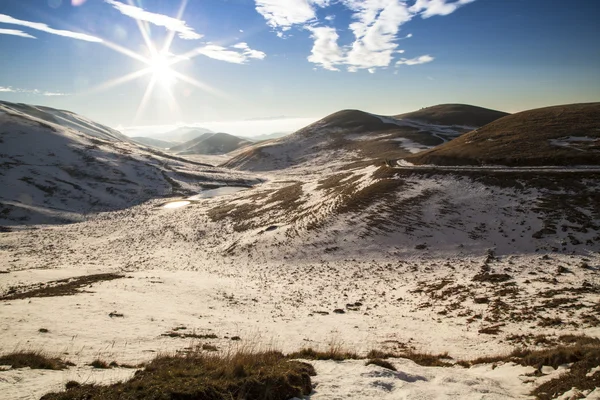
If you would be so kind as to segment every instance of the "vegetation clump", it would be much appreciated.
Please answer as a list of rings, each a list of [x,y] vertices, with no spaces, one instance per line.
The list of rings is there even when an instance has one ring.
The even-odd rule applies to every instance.
[[[56,357],[52,357],[39,351],[19,351],[0,356],[0,365],[9,365],[15,369],[28,367],[32,369],[62,370],[74,365],[74,364]]]
[[[97,385],[73,385],[66,392],[46,394],[41,400],[73,400],[77,399],[98,400],[150,400],[187,399],[191,400],[254,399],[284,400],[309,394],[312,390],[311,377],[315,375],[314,368],[308,364],[296,361],[291,361],[281,353],[273,351],[257,353],[243,352],[227,355],[206,354],[201,352],[172,356],[160,356],[149,363],[144,369],[139,371],[128,381],[105,386]]]

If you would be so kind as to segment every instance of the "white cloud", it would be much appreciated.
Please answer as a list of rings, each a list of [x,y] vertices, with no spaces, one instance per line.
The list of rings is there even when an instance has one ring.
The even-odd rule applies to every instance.
[[[300,0],[255,0],[256,10],[267,20],[267,24],[277,30],[277,35],[281,38],[288,37],[284,33],[296,26],[309,30],[314,43],[308,61],[328,70],[338,71],[342,65],[351,73],[363,69],[373,72],[378,68],[382,68],[390,66],[398,54],[404,53],[397,44],[398,40],[414,37],[411,33],[398,38],[401,27],[419,14],[423,19],[438,15],[449,15],[460,7],[477,0]],[[320,7],[325,8],[334,3],[341,3],[352,12],[352,21],[348,27],[354,35],[354,41],[348,45],[340,45],[338,31],[332,27],[319,26],[316,10]],[[415,65],[433,61],[432,56],[423,56],[413,59],[403,59],[397,64]],[[330,22],[334,19],[334,15],[328,14],[322,18]]]
[[[64,96],[69,95],[65,93],[41,91],[37,89],[30,90],[28,89],[24,89],[9,87],[4,87],[0,86],[0,92],[17,93],[21,93],[38,95],[47,96]]]
[[[12,24],[22,26],[41,31],[52,34],[70,38],[92,42],[103,42],[103,40],[99,38],[89,35],[71,31],[61,30],[54,29],[43,23],[34,22],[16,19],[10,16],[4,14],[0,14],[0,23]]]
[[[267,56],[264,52],[256,50],[250,48],[247,43],[243,42],[233,45],[232,47],[234,48],[242,50],[244,55],[248,58],[257,59],[263,59]]]
[[[395,42],[400,26],[411,20],[413,16],[409,11],[405,3],[399,0],[392,1],[372,0],[361,1],[355,0],[345,0],[346,6],[355,12],[353,17],[356,21],[349,25],[356,38],[347,57],[347,63],[363,69],[367,69],[375,67],[384,67],[389,65],[393,62],[394,53],[398,46]]]
[[[328,27],[322,27],[314,28],[310,27],[308,28],[312,33],[312,38],[314,39],[314,43],[311,54],[308,58],[308,61],[319,65],[325,69],[336,71],[340,71],[335,65],[340,64],[344,58],[342,50],[337,43],[339,36],[334,28]]]
[[[304,24],[311,21],[316,20],[316,7],[327,7],[331,0],[255,0],[256,11],[266,19],[269,26],[273,28],[278,28],[284,31],[292,27],[293,25]]]
[[[168,30],[178,33],[178,36],[183,39],[193,40],[202,38],[203,35],[196,33],[185,21],[167,16],[163,14],[153,13],[132,5],[125,4],[115,0],[103,0],[107,3],[111,5],[121,13],[134,19],[151,23],[155,25],[164,27]]]
[[[196,54],[201,54],[210,58],[231,63],[242,64],[246,63],[250,59],[264,59],[267,55],[260,51],[251,49],[246,43],[238,43],[228,49],[222,46],[211,44],[202,47],[195,50]]]
[[[419,57],[411,59],[406,59],[404,58],[397,62],[396,65],[418,65],[428,63],[433,61],[434,59],[435,58],[429,55],[424,55]]]
[[[36,39],[36,37],[24,32],[19,30],[7,29],[0,29],[0,34],[11,35],[23,37],[27,38],[31,38]]]
[[[455,11],[460,7],[467,4],[474,2],[476,0],[457,0],[453,2],[449,2],[452,0],[416,0],[415,4],[411,7],[411,11],[417,13],[421,13],[422,18],[427,18],[438,15],[441,16],[449,15]]]

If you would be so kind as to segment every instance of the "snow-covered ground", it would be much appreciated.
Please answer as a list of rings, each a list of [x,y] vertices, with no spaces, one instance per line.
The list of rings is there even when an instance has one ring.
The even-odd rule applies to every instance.
[[[405,167],[399,170],[371,163],[348,164],[361,158],[360,151],[336,151],[307,132],[299,142],[293,135],[280,140],[276,155],[253,168],[272,171],[258,174],[231,172],[153,153],[119,139],[101,138],[98,144],[68,128],[42,121],[3,107],[0,122],[16,128],[3,138],[6,143],[26,125],[26,134],[54,138],[40,143],[68,153],[60,159],[70,159],[74,150],[87,145],[85,153],[119,171],[137,170],[129,179],[154,188],[158,185],[135,174],[151,170],[170,177],[162,191],[141,198],[138,194],[115,206],[117,195],[99,194],[114,210],[83,215],[77,207],[63,208],[77,215],[77,223],[62,225],[31,225],[36,220],[0,232],[0,296],[27,291],[58,280],[109,272],[121,274],[121,278],[93,283],[71,295],[0,300],[0,352],[31,349],[49,351],[77,364],[66,371],[1,370],[0,392],[6,399],[37,399],[43,392],[59,389],[68,380],[107,382],[130,377],[133,370],[92,371],[87,365],[96,358],[134,365],[159,355],[206,342],[224,351],[241,346],[269,347],[291,352],[307,347],[326,349],[333,344],[365,355],[371,349],[399,352],[410,350],[447,354],[455,360],[508,353],[517,346],[532,346],[538,334],[552,339],[566,333],[600,337],[600,276],[600,188],[597,171],[576,169],[552,170],[472,169],[452,171]],[[534,369],[513,365],[461,367],[421,367],[406,359],[393,359],[397,373],[360,361],[317,361],[314,399],[349,398],[526,398],[533,388],[561,371],[540,377],[530,376]],[[32,160],[53,156],[31,145],[16,152],[1,176],[18,193],[30,193],[31,206],[46,210],[71,200],[78,189],[47,195],[31,191],[51,176],[59,182],[45,158],[34,168]],[[3,204],[11,201],[24,208],[28,203],[2,190]],[[31,182],[12,176],[18,167],[27,169]],[[206,183],[231,187],[210,192],[202,189]],[[246,190],[232,187],[241,180],[255,184]],[[114,165],[120,152],[128,150],[127,161]],[[288,163],[287,154],[299,154],[300,164]],[[312,126],[319,135],[336,134],[316,125]],[[185,189],[175,194],[173,181]]]
[[[372,349],[399,351],[407,349],[448,354],[457,360],[506,353],[540,333],[552,337],[568,333],[600,336],[600,328],[595,324],[600,265],[597,204],[586,202],[574,204],[572,209],[553,209],[546,204],[569,195],[569,187],[545,188],[516,175],[513,184],[494,185],[482,177],[410,174],[382,178],[380,166],[326,172],[308,166],[259,176],[264,183],[249,189],[216,197],[198,196],[185,208],[163,209],[165,200],[154,200],[127,209],[95,215],[82,222],[0,234],[1,292],[65,278],[105,272],[121,272],[124,278],[95,284],[77,295],[2,301],[1,349],[54,349],[81,367],[98,357],[123,363],[139,363],[159,353],[181,349],[201,341],[225,350],[241,344],[265,345],[291,352],[303,347],[328,348],[333,342],[363,354]],[[317,363],[315,398],[334,398],[355,392],[354,398],[377,397],[383,398],[430,397],[439,390],[456,398],[521,398],[533,388],[521,367],[505,366],[507,372],[419,367],[400,359],[398,375],[361,365],[359,361]],[[28,379],[0,383],[14,393],[27,389]],[[587,188],[578,195],[598,193],[597,183],[577,177]],[[188,335],[216,335],[214,339],[167,336],[175,330]],[[51,372],[48,387],[63,379],[60,372]],[[495,334],[480,333],[488,328],[499,328]],[[565,306],[548,301],[564,298]],[[392,188],[381,187],[382,181],[395,184]],[[501,274],[500,283],[487,279]],[[558,318],[560,323],[545,325]]]

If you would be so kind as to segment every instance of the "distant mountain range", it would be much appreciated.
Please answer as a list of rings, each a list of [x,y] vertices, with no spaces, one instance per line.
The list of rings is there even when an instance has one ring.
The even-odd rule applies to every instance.
[[[154,133],[144,134],[143,138],[153,139],[171,143],[183,143],[194,139],[206,133],[212,133],[214,132],[206,128],[198,127],[191,127],[183,126],[170,131],[158,133]]]
[[[194,139],[170,148],[169,151],[181,154],[192,154],[215,155],[225,154],[238,149],[251,145],[253,142],[225,133],[204,133],[204,134]]]

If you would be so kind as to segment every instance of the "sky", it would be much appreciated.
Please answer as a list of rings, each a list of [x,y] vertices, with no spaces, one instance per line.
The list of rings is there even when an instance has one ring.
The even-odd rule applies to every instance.
[[[600,8],[594,0],[125,0],[0,0],[0,100],[43,105],[73,111],[105,124],[126,130],[132,127],[234,122],[243,127],[238,121],[267,121],[266,126],[292,130],[311,119],[315,120],[342,109],[358,109],[379,114],[394,115],[442,103],[465,103],[511,112],[558,104],[600,101]]]

